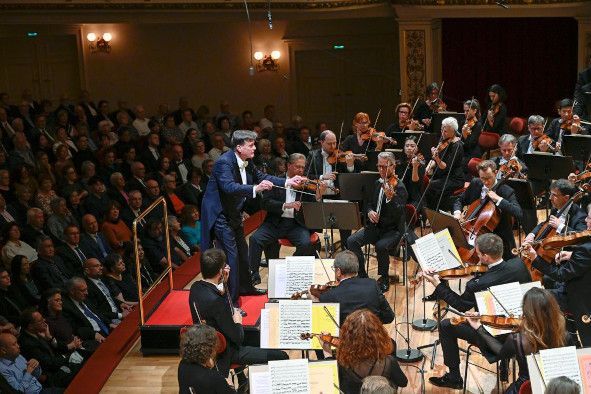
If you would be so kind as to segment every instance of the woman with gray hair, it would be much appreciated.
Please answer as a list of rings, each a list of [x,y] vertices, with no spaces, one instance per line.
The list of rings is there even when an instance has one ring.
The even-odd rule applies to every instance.
[[[450,211],[453,200],[450,198],[454,191],[460,188],[464,185],[464,178],[462,166],[463,152],[463,144],[458,135],[458,123],[456,119],[452,117],[448,117],[442,120],[441,131],[441,140],[439,144],[431,149],[432,159],[427,166],[426,171],[426,175],[432,176],[425,192],[425,205],[429,208],[436,210],[440,209]]]
[[[217,340],[215,329],[206,325],[193,325],[187,329],[181,337],[180,348],[181,361],[178,370],[178,376],[179,390],[180,394],[198,393],[225,394],[236,393],[233,387],[231,387],[223,376],[214,368],[215,364]]]

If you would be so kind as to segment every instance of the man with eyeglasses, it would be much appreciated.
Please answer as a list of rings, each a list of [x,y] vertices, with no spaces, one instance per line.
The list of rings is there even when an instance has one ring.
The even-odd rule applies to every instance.
[[[267,213],[265,220],[250,238],[249,243],[249,251],[250,267],[252,274],[253,285],[259,284],[261,280],[259,273],[259,267],[262,251],[277,243],[278,239],[287,238],[296,248],[294,255],[302,256],[314,255],[314,248],[310,241],[310,230],[305,226],[301,213],[302,201],[313,201],[314,197],[307,194],[301,194],[290,187],[286,189],[273,188],[263,194],[262,207]],[[304,172],[306,161],[305,155],[298,153],[293,153],[288,160],[286,178],[290,179],[297,175],[302,176]],[[324,184],[321,183],[322,187],[317,189],[316,195],[319,199]]]
[[[359,261],[359,277],[367,277],[362,247],[368,244],[374,244],[378,265],[378,283],[382,292],[386,292],[389,288],[389,278],[388,274],[390,262],[389,255],[389,250],[397,245],[405,231],[405,205],[408,198],[408,194],[403,183],[399,181],[394,190],[389,191],[389,181],[395,173],[395,156],[389,152],[381,152],[378,156],[378,169],[381,176],[376,182],[372,199],[367,204],[367,210],[368,224],[347,239],[347,248],[355,253]]]

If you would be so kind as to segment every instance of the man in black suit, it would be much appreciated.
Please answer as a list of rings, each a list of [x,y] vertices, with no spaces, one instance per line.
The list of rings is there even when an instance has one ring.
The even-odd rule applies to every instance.
[[[526,252],[533,261],[532,266],[537,269],[555,281],[564,283],[566,288],[566,303],[567,311],[573,314],[573,318],[582,343],[583,348],[591,346],[591,325],[583,323],[582,318],[583,315],[589,315],[591,308],[591,242],[586,242],[581,244],[574,246],[571,251],[561,251],[556,257],[556,264],[549,263],[537,256],[536,252],[530,245]],[[586,230],[591,230],[591,212],[586,217]]]
[[[154,172],[158,171],[159,167],[159,162],[162,156],[160,152],[160,135],[155,132],[151,132],[148,136],[148,146],[139,156],[141,160],[145,165],[150,172]]]
[[[67,295],[63,299],[63,315],[73,328],[74,334],[83,340],[95,340],[100,343],[104,342],[110,331],[109,322],[103,320],[99,315],[98,311],[92,306],[86,303],[88,295],[88,288],[85,280],[79,277],[73,277],[66,282]]]
[[[476,201],[480,201],[480,206],[491,201],[496,207],[497,212],[500,216],[500,220],[493,232],[500,236],[503,241],[504,249],[503,258],[507,260],[513,257],[511,251],[515,246],[515,242],[513,234],[513,219],[522,220],[522,211],[512,188],[505,184],[500,184],[496,177],[497,173],[496,165],[491,160],[486,160],[478,163],[479,178],[474,178],[468,187],[459,197],[454,204],[454,216],[460,220],[462,217],[462,210],[464,206],[469,206]],[[470,220],[474,218],[463,217],[464,220]],[[474,240],[468,242],[473,245]],[[475,214],[480,212],[476,209]]]
[[[195,206],[200,209],[203,196],[203,191],[201,187],[202,177],[203,173],[201,169],[197,168],[191,167],[187,176],[188,182],[184,183],[184,184],[177,188],[176,193],[179,198],[186,204],[190,204]]]
[[[176,173],[176,179],[177,187],[185,183],[189,180],[189,172],[193,167],[191,161],[183,158],[184,153],[182,145],[177,144],[172,147],[172,156],[170,165],[170,169]]]
[[[58,247],[58,254],[62,259],[67,269],[71,275],[82,275],[84,262],[89,258],[97,256],[92,253],[92,250],[84,248],[80,243],[80,231],[79,227],[73,224],[69,224],[64,230],[64,243]]]
[[[339,286],[334,287],[319,296],[319,301],[325,303],[340,303],[340,312],[339,321],[341,325],[348,315],[357,310],[366,308],[379,317],[383,324],[388,324],[392,322],[394,318],[394,313],[390,305],[384,296],[376,281],[369,278],[361,278],[357,276],[359,269],[359,261],[356,255],[350,251],[343,251],[336,255],[334,261],[335,278],[339,282]]]
[[[124,204],[120,214],[121,218],[127,225],[129,229],[133,230],[133,222],[141,213],[144,207],[143,202],[143,198],[141,192],[137,190],[132,190],[128,192],[128,204],[125,205]],[[143,218],[138,224],[138,231],[142,229],[146,222]]]
[[[56,256],[53,241],[50,237],[46,236],[41,238],[40,238],[37,244],[38,260],[34,263],[31,269],[31,274],[36,285],[42,293],[43,292],[51,288],[56,288],[63,289],[68,278],[72,276],[68,271],[65,265],[59,256]]]
[[[369,220],[365,227],[348,238],[347,248],[355,253],[359,261],[359,271],[361,277],[368,277],[365,268],[365,261],[362,247],[368,244],[374,244],[378,263],[378,271],[379,277],[378,282],[380,289],[385,293],[389,288],[389,272],[390,258],[389,253],[390,249],[398,244],[405,230],[405,206],[408,196],[404,183],[398,182],[397,188],[391,188],[387,183],[395,174],[395,156],[389,152],[381,152],[378,156],[378,169],[381,177],[376,181],[375,188],[372,198],[367,204],[367,216]]]
[[[243,345],[244,335],[241,313],[229,302],[228,296],[220,291],[223,282],[227,280],[230,268],[226,263],[226,257],[222,249],[210,249],[201,254],[201,270],[203,279],[194,283],[190,288],[189,304],[194,324],[199,324],[201,319],[206,321],[208,325],[216,329],[226,338],[227,346],[223,353],[218,355],[217,366],[220,373],[224,376],[228,374],[230,365],[236,363],[243,365],[248,365],[266,363],[271,360],[279,360],[290,358],[284,351],[262,349],[255,347]]]
[[[578,74],[578,78],[575,86],[574,97],[575,103],[573,110],[574,115],[578,115],[582,119],[589,121],[591,120],[591,66]]]
[[[108,242],[102,232],[99,232],[99,227],[98,222],[95,216],[91,214],[87,214],[82,217],[82,224],[84,231],[81,237],[80,243],[83,250],[90,250],[92,255],[97,256],[101,263],[112,251]]]
[[[49,236],[48,232],[46,233],[44,228],[45,220],[43,211],[38,208],[34,207],[28,209],[27,214],[27,223],[21,231],[21,239],[31,246],[35,246],[40,238],[43,237]]]
[[[310,129],[304,125],[299,131],[299,135],[297,140],[292,143],[292,148],[291,150],[295,153],[299,153],[305,155],[303,156],[307,156],[312,149],[312,145],[310,135]]]
[[[127,190],[139,190],[144,196],[147,195],[147,180],[145,176],[146,172],[145,165],[141,162],[137,161],[131,164],[131,168],[132,176],[130,180],[126,180],[126,184]]]
[[[544,141],[540,142],[537,148],[534,148],[533,143],[536,140],[544,134],[544,129],[545,119],[539,115],[531,115],[528,119],[528,129],[529,133],[518,138],[517,151],[516,155],[522,160],[525,154],[532,153],[537,151],[544,152],[551,152],[550,146]]]
[[[568,98],[564,98],[558,104],[558,113],[559,117],[552,120],[546,129],[545,133],[558,143],[557,150],[561,145],[562,140],[561,136],[581,134],[588,134],[588,125],[581,124],[578,120],[581,118],[577,115],[573,115],[573,101]]]
[[[87,213],[94,215],[93,216],[102,220],[104,218],[112,199],[108,195],[106,189],[105,184],[99,176],[93,176],[88,180],[89,189],[89,193],[84,202],[84,206]]]
[[[477,308],[476,303],[475,293],[486,290],[492,286],[514,282],[525,283],[532,281],[529,272],[525,265],[518,259],[504,261],[502,257],[504,248],[502,239],[496,234],[488,233],[477,237],[475,244],[476,252],[480,260],[480,264],[488,266],[488,271],[483,274],[468,281],[464,292],[460,295],[456,293],[448,286],[442,283],[436,272],[428,271],[423,272],[422,276],[435,286],[435,291],[437,298],[444,301],[453,308],[462,312]],[[463,380],[459,370],[460,363],[458,339],[463,339],[473,344],[477,344],[478,335],[475,330],[464,324],[452,325],[449,319],[443,319],[440,325],[440,338],[445,365],[449,368],[449,372],[441,377],[431,377],[428,381],[437,386],[459,389],[463,388]]]
[[[277,242],[281,238],[287,238],[297,249],[294,255],[303,256],[314,255],[314,249],[310,241],[310,231],[303,222],[301,215],[302,198],[292,189],[282,189],[274,188],[264,193],[262,201],[262,207],[267,213],[265,220],[249,239],[249,257],[253,283],[260,283],[259,266],[263,250]],[[287,180],[297,175],[302,176],[304,171],[306,160],[305,156],[296,152],[290,156],[287,168]],[[318,199],[322,191],[320,187],[317,192]],[[310,200],[306,194],[306,201]]]

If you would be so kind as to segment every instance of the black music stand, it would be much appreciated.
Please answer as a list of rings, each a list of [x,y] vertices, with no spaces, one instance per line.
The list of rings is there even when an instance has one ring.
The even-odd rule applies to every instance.
[[[571,156],[573,160],[586,162],[590,159],[591,155],[591,135],[564,135],[563,138],[561,150],[565,156]]]
[[[324,200],[321,202],[302,202],[302,208],[304,217],[304,221],[307,228],[311,228],[324,229],[325,247],[326,254],[332,256],[334,251],[333,233],[334,229],[345,230],[355,230],[361,227],[359,208],[357,202],[342,202],[330,200]],[[329,244],[328,235],[325,230],[330,228],[330,254],[329,251]]]
[[[447,228],[449,231],[455,246],[469,249],[473,248],[467,241],[458,219],[448,213],[438,212],[425,207],[426,215],[432,228],[432,232],[436,233]]]
[[[431,158],[431,148],[436,146],[439,141],[441,137],[440,133],[418,132],[414,131],[412,132],[408,132],[392,133],[392,137],[396,139],[400,145],[400,146],[404,146],[404,142],[406,138],[413,135],[418,143],[418,151],[427,159]]]
[[[401,163],[406,161],[406,154],[405,154],[403,149],[385,149],[385,152],[389,152],[393,154],[395,158],[397,166],[398,165],[402,164]]]
[[[363,213],[365,210],[365,205],[373,196],[376,181],[379,177],[379,173],[371,172],[364,172],[362,173],[341,173],[337,174],[337,180],[340,192],[339,198],[343,200],[356,201],[360,201],[362,204],[360,209]]]
[[[366,155],[368,159],[364,164],[365,170],[370,171],[377,171],[377,164],[378,158],[377,160],[378,154],[381,152],[375,151],[367,151]]]
[[[506,181],[507,185],[511,187],[514,191],[517,199],[522,209],[536,209],[535,196],[532,189],[531,184],[527,180],[511,178]]]
[[[441,112],[439,113],[434,113],[432,117],[431,126],[432,133],[436,133],[438,136],[440,135],[442,120],[448,117],[452,117],[456,119],[460,128],[464,124],[465,120],[465,113],[447,112]]]
[[[569,156],[558,156],[546,153],[539,152],[524,154],[524,161],[528,169],[528,178],[538,180],[546,180],[566,178],[574,169],[573,157]]]

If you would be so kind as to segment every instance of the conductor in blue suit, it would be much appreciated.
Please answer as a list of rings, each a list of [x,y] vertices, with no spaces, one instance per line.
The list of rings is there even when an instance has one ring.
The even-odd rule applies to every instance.
[[[230,267],[229,288],[232,299],[235,305],[239,295],[254,295],[265,294],[265,290],[258,289],[252,285],[249,267],[248,248],[245,238],[242,220],[242,210],[248,198],[256,198],[256,194],[271,189],[274,185],[282,187],[297,185],[302,182],[302,177],[296,176],[288,180],[262,173],[250,162],[256,149],[255,143],[257,133],[246,130],[238,130],[233,133],[232,140],[233,149],[221,155],[215,164],[202,201],[201,219],[202,223],[202,243],[205,248],[210,248],[213,236],[219,247],[223,249],[226,254]]]

